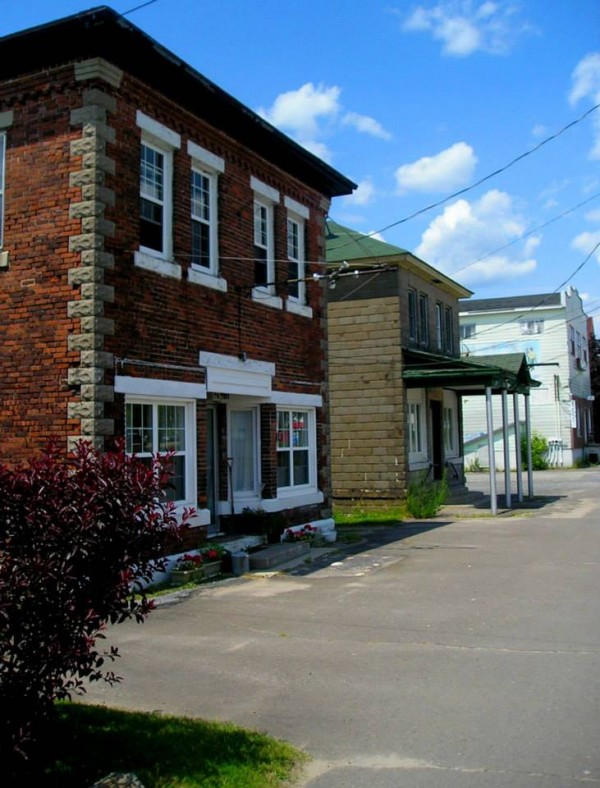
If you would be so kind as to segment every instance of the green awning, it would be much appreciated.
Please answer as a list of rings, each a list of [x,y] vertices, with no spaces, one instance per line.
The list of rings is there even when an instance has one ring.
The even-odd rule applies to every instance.
[[[416,350],[404,350],[404,362],[403,379],[409,388],[431,388],[436,387],[452,389],[464,394],[483,393],[488,386],[496,393],[506,389],[509,393],[527,394],[531,388],[539,387],[540,382],[532,379],[524,354],[520,353],[500,354],[483,356],[472,356],[457,358],[444,356]]]

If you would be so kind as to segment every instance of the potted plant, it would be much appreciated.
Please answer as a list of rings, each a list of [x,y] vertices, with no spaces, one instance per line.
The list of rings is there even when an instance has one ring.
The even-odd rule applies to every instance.
[[[188,554],[182,556],[176,561],[171,573],[170,577],[172,584],[177,586],[184,585],[191,582],[197,582],[201,580],[203,575],[203,557],[199,554]]]
[[[202,563],[202,575],[203,579],[207,579],[216,576],[221,573],[222,567],[222,560],[225,554],[225,550],[222,545],[215,543],[209,543],[200,547],[200,555]]]
[[[298,542],[305,541],[312,543],[318,539],[320,533],[318,528],[309,524],[304,525],[296,528],[292,527],[285,529],[283,537],[284,541]]]

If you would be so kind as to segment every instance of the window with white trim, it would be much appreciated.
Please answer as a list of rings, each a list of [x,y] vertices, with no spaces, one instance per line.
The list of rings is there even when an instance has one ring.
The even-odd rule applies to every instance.
[[[305,275],[305,227],[303,219],[293,214],[288,214],[287,223],[287,246],[288,268],[288,297],[301,303],[305,303],[305,295],[306,285],[303,280]]]
[[[248,407],[244,408],[231,408],[229,413],[230,421],[229,447],[231,468],[231,479],[233,487],[234,498],[239,499],[257,497],[260,489],[260,467],[259,463],[260,449],[258,426],[259,411],[257,407]]]
[[[6,145],[6,133],[1,131],[0,132],[0,250],[3,245],[4,215],[4,195],[5,191],[4,180],[5,167]]]
[[[426,415],[424,393],[422,390],[412,389],[408,391],[408,422],[407,427],[409,462],[423,461],[427,459],[427,438]]]
[[[534,320],[524,320],[520,321],[521,335],[534,335],[543,333],[544,329],[544,319],[536,319]]]
[[[264,288],[270,292],[274,292],[274,280],[275,276],[274,259],[274,217],[272,204],[255,197],[254,204],[254,283],[256,287]]]
[[[216,276],[218,272],[218,200],[219,174],[225,171],[225,163],[222,158],[188,140],[188,153],[192,159],[190,196],[191,200],[191,265],[198,271]]]
[[[277,409],[277,485],[279,490],[283,490],[303,487],[314,486],[316,477],[316,436],[314,411],[309,409]]]
[[[166,499],[179,503],[193,502],[195,494],[193,446],[194,442],[193,429],[193,403],[144,398],[136,399],[127,399],[125,406],[125,429],[126,451],[149,465],[154,454],[164,455],[168,452],[173,452],[173,472],[166,494]]]
[[[429,345],[429,321],[428,300],[428,296],[423,293],[419,293],[419,312],[418,329],[419,343],[425,346]]]
[[[181,141],[180,135],[138,110],[136,117],[136,122],[141,131],[140,160],[140,253],[144,256],[165,261],[171,261],[173,254],[172,226],[173,218],[173,165],[174,151],[180,147]],[[141,263],[140,254],[136,262]]]
[[[460,339],[467,339],[475,336],[477,331],[476,323],[462,323],[460,326]]]

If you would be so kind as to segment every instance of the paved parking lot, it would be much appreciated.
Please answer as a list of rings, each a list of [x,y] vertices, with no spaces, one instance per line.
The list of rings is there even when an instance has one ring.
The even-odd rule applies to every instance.
[[[536,489],[552,498],[544,507],[509,517],[479,517],[406,524],[377,532],[337,556],[281,574],[237,578],[197,590],[183,601],[161,606],[142,627],[130,623],[113,628],[111,637],[124,654],[118,667],[125,681],[115,688],[93,685],[87,699],[113,705],[231,721],[289,740],[313,756],[301,783],[311,788],[496,786],[565,788],[600,783],[600,628],[598,578],[600,563],[600,470],[549,472]]]

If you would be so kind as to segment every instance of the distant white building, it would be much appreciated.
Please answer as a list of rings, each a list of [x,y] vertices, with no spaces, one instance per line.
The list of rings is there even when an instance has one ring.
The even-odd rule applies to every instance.
[[[572,288],[565,292],[462,301],[459,314],[461,356],[487,355],[520,352],[525,353],[533,378],[541,382],[541,386],[531,391],[531,418],[532,430],[543,435],[549,442],[549,460],[551,465],[569,467],[584,456],[584,447],[592,431],[592,403],[588,351],[587,319],[578,291]],[[465,396],[463,400],[463,416],[465,464],[467,469],[477,459],[482,466],[489,466],[487,440],[485,404],[482,398]],[[500,409],[496,403],[494,413],[494,426],[497,468],[503,468],[502,421]],[[514,432],[512,425],[510,431],[512,445]],[[511,445],[511,457],[516,456]]]

